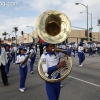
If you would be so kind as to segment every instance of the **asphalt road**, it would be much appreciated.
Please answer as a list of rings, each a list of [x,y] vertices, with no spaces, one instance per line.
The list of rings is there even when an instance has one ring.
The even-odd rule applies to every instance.
[[[100,56],[96,54],[92,57],[89,57],[86,53],[86,59],[83,64],[83,67],[79,67],[78,64],[78,58],[72,58],[73,62],[73,67],[71,72],[69,76],[64,80],[62,82],[63,88],[62,86],[59,100],[100,100]],[[36,60],[34,68],[34,74],[30,74],[29,69],[28,67],[28,73],[26,83],[26,89],[24,93],[21,93],[19,90],[19,73],[18,66],[13,64],[11,66],[10,71],[10,75],[8,79],[9,81],[9,86],[3,86],[1,78],[0,79],[0,100],[48,100],[47,97],[45,89],[45,84],[44,80],[41,79],[37,71],[37,68],[38,62],[39,56]]]

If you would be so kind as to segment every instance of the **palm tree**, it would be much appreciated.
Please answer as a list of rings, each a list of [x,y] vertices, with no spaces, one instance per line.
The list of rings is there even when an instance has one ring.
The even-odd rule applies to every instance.
[[[9,33],[5,32],[1,34],[4,36],[5,36],[5,40],[6,39],[6,35]]]
[[[16,34],[18,30],[18,27],[13,27],[13,31],[11,32],[15,32],[16,42],[17,45],[17,35]]]

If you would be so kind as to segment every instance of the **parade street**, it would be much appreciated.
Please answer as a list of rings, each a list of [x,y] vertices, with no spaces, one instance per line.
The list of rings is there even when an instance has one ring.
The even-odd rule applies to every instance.
[[[73,66],[72,70],[70,74],[66,79],[61,82],[62,86],[59,100],[100,100],[100,56],[97,54],[93,55],[93,57],[89,57],[87,53],[86,55],[86,58],[83,64],[83,67],[80,67],[78,64],[78,57],[74,58],[72,58],[73,62]],[[34,74],[31,74],[28,67],[28,73],[26,81],[26,88],[24,93],[21,93],[19,90],[19,78],[20,80],[19,74],[18,65],[11,64],[9,78],[8,77],[9,85],[10,86],[4,86],[0,77],[0,100],[48,100],[47,97],[47,95],[45,89],[45,84],[44,80],[42,80],[38,73],[37,69],[38,65],[39,56],[37,56],[34,67]]]

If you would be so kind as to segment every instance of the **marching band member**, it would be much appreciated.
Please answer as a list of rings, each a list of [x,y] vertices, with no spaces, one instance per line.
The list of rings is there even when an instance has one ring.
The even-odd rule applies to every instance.
[[[92,44],[91,42],[88,47],[89,49],[89,56],[92,56],[93,55]]]
[[[67,48],[69,56],[71,56],[72,50],[71,45],[68,45]]]
[[[25,44],[22,42],[20,42],[20,46],[24,46]]]
[[[39,46],[40,52],[40,58],[43,53],[43,47],[41,42]]]
[[[70,43],[67,48],[68,48],[68,52],[71,57],[72,51],[72,47]]]
[[[66,47],[65,43],[61,45],[62,50],[63,49],[66,49]]]
[[[98,43],[97,46],[97,51],[100,56],[100,43]]]
[[[20,92],[24,92],[25,88],[25,83],[27,75],[27,70],[28,70],[27,66],[27,62],[23,65],[21,65],[25,59],[27,55],[25,53],[26,50],[24,46],[20,46],[19,49],[19,55],[17,57],[16,63],[19,64],[19,68],[20,78],[20,87],[19,88]]]
[[[71,44],[73,55],[74,59],[76,54],[75,55],[76,50],[75,52],[76,47],[75,42],[72,42]]]
[[[32,55],[33,52],[33,54],[30,58],[30,71],[32,75],[33,73],[33,68],[36,56],[36,51],[34,47],[34,43],[31,43],[29,46],[29,51]]]
[[[84,66],[82,64],[85,59],[84,51],[83,44],[85,43],[81,42],[80,43],[78,48],[78,52],[79,62],[79,66],[83,67],[81,66]]]
[[[43,71],[48,78],[52,78],[51,75],[54,71],[62,67],[66,66],[66,62],[65,61],[59,62],[60,56],[62,56],[58,54],[60,53],[56,54],[56,53],[54,49],[55,49],[55,45],[54,44],[50,44],[46,42],[44,42],[43,46],[46,46],[46,52],[43,54],[42,55],[40,59],[40,60],[42,63],[42,65]],[[58,100],[59,98],[61,87],[60,86],[61,82],[49,83],[51,82],[45,82],[46,86],[46,90],[48,98],[48,100]],[[55,78],[59,78],[60,77],[60,73],[59,72]]]
[[[12,60],[13,64],[15,64],[15,60],[16,56],[17,48],[16,46],[13,46],[11,51],[12,53]]]
[[[8,55],[7,56],[7,63],[5,68],[7,76],[9,76],[9,72],[10,64],[12,60],[11,56],[12,57],[11,55],[10,46],[11,45],[6,44],[4,47],[5,47],[6,54],[10,54]]]
[[[5,70],[5,66],[7,62],[7,56],[5,50],[2,46],[2,41],[0,39],[0,62],[1,76],[2,80],[4,85],[7,86],[9,84],[8,81],[7,76]]]

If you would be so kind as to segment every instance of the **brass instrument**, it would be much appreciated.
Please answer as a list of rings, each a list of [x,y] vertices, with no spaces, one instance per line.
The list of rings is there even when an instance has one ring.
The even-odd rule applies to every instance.
[[[32,58],[35,54],[35,52],[31,52],[30,54],[30,58]]]
[[[22,66],[26,65],[27,62],[30,56],[30,53],[29,53],[24,60],[20,65]]]
[[[87,41],[82,42],[84,43],[83,46],[85,52],[88,52],[88,46]]]
[[[10,52],[8,52],[7,55],[8,58],[12,58],[12,56]]]
[[[20,65],[23,66],[27,63],[28,59],[34,55],[34,52],[30,53],[32,52],[29,52],[24,60]]]
[[[96,49],[96,45],[97,44],[94,43],[90,44],[90,46],[94,52]]]
[[[37,18],[36,27],[36,31],[39,37],[46,42],[53,44],[57,44],[62,42],[65,41],[68,37],[71,31],[71,24],[69,18],[63,13],[59,11],[55,10],[51,10],[47,11],[40,15],[38,19]],[[67,53],[63,58],[65,59],[66,57],[67,65],[65,68],[62,68],[58,70],[53,73],[52,74],[53,77],[56,73],[60,73],[61,75],[61,77],[57,79],[54,78],[50,79],[47,77],[46,78],[44,71],[43,73],[42,65],[43,61],[42,63],[39,59],[38,68],[38,72],[42,79],[46,80],[44,81],[53,82],[58,82],[64,79],[68,76],[71,71],[72,67],[72,62],[71,57],[67,56],[69,55]],[[63,75],[62,73],[63,71]]]

